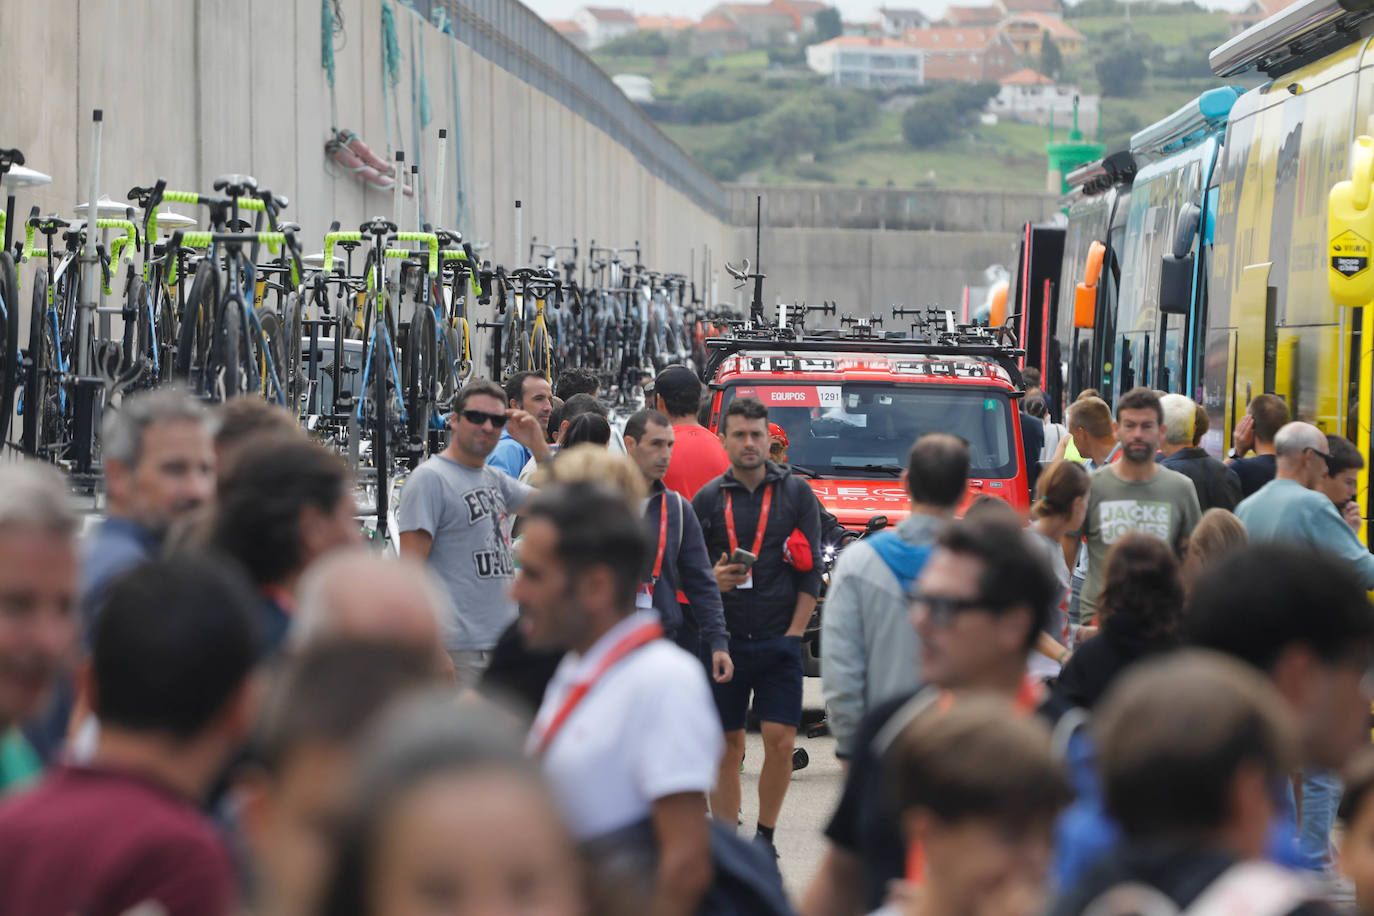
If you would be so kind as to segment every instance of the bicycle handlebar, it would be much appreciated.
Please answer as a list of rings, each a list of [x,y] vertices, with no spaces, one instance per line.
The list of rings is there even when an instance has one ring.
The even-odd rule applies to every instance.
[[[362,242],[363,234],[359,231],[336,231],[327,233],[324,240],[323,261],[324,265],[334,265],[333,249],[336,242]],[[336,269],[342,272],[342,265]],[[331,272],[327,267],[325,273]]]
[[[439,243],[438,236],[431,232],[397,232],[394,236],[396,240],[406,242],[424,242],[429,249],[428,266],[428,275],[435,278],[438,274],[439,256]]]

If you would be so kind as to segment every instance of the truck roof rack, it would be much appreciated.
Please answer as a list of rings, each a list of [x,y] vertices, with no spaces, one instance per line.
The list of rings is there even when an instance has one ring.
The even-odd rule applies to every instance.
[[[1226,78],[1257,69],[1272,79],[1322,57],[1369,34],[1374,16],[1374,0],[1299,0],[1219,46],[1209,56],[1209,66],[1215,75]]]
[[[954,334],[944,333],[928,337],[876,337],[865,334],[853,335],[831,332],[834,336],[816,333],[800,337],[768,329],[757,330],[741,336],[711,338],[707,340],[708,357],[702,380],[709,382],[726,359],[742,352],[764,350],[786,355],[824,352],[895,355],[964,357],[991,360],[1007,372],[1018,395],[1025,389],[1019,362],[1026,355],[1024,350],[1000,345],[996,340],[997,329],[975,326],[961,326]]]

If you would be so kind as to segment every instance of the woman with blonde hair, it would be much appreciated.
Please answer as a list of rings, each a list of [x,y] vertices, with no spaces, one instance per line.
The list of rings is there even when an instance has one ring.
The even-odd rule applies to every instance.
[[[1062,459],[1045,466],[1037,482],[1036,499],[1031,508],[1032,524],[1028,535],[1045,556],[1061,586],[1059,599],[1052,611],[1047,628],[1041,635],[1028,664],[1032,675],[1038,677],[1055,677],[1070,655],[1075,636],[1068,617],[1068,601],[1070,589],[1070,568],[1075,558],[1067,555],[1063,545],[1066,534],[1081,529],[1086,515],[1089,484],[1089,475],[1078,462]]]
[[[1181,570],[1185,591],[1189,591],[1205,569],[1227,553],[1248,544],[1248,534],[1242,522],[1231,512],[1221,508],[1213,508],[1204,512],[1190,536]]]

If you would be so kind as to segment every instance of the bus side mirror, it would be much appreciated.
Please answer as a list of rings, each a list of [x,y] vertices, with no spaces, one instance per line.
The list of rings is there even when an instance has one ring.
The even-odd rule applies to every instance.
[[[1192,299],[1195,258],[1191,253],[1181,257],[1167,255],[1163,256],[1159,293],[1159,307],[1162,312],[1168,314],[1187,315],[1190,309]]]
[[[1105,245],[1095,240],[1090,243],[1085,266],[1083,281],[1076,285],[1074,297],[1073,327],[1081,329],[1090,329],[1094,328],[1097,297],[1097,288],[1100,278],[1106,251]]]

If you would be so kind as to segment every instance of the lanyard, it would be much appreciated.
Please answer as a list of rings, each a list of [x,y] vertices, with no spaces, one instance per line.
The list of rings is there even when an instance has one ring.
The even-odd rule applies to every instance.
[[[752,552],[756,558],[760,556],[770,511],[773,485],[770,483],[765,487],[759,519],[753,544]],[[731,492],[727,489],[726,498],[725,515],[729,546],[732,554],[739,546],[736,533]]]
[[[651,582],[656,584],[660,577],[666,548],[667,514],[668,510],[667,503],[667,495],[666,491],[661,495],[660,510],[660,520],[657,552],[651,578]]]
[[[576,683],[571,687],[561,706],[542,731],[536,726],[537,737],[536,754],[542,756],[546,753],[554,738],[580,703],[599,679],[612,667],[635,650],[663,636],[663,627],[655,621],[640,626],[628,633],[612,646],[587,678]]]

